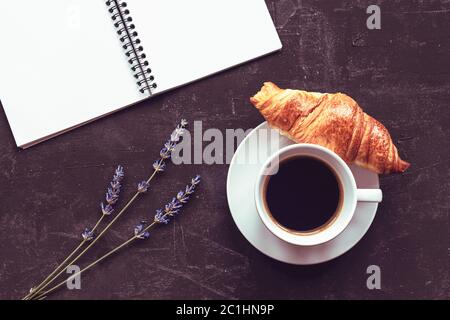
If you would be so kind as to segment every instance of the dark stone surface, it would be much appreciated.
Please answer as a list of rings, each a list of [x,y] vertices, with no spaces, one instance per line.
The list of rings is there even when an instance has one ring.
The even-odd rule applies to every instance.
[[[341,91],[353,96],[368,112],[386,125],[404,158],[413,164],[406,174],[381,177],[384,199],[372,226],[361,242],[348,253],[329,263],[308,267],[291,266],[271,260],[254,249],[237,230],[228,210],[225,184],[228,165],[198,165],[174,166],[156,179],[151,192],[139,201],[96,248],[82,260],[82,266],[129,236],[136,222],[151,215],[195,173],[203,175],[203,183],[195,199],[181,217],[169,226],[156,230],[149,241],[139,243],[111,258],[83,276],[82,291],[58,291],[52,298],[60,299],[141,298],[287,298],[291,299],[312,298],[375,298],[450,298],[449,254],[450,168],[450,106],[450,3],[446,1],[354,1],[270,0],[268,4],[284,45],[283,51],[160,96],[24,151],[16,148],[4,114],[0,112],[0,299],[20,298],[31,286],[39,281],[78,243],[81,230],[96,221],[105,186],[117,164],[125,165],[127,174],[123,202],[134,191],[135,183],[147,176],[163,142],[178,119],[203,120],[203,128],[252,128],[263,120],[247,100],[267,79],[281,86],[328,92]],[[382,6],[382,30],[370,31],[366,28],[366,7],[375,3]],[[366,267],[373,264],[380,265],[382,272],[382,290],[372,292],[366,288]]]

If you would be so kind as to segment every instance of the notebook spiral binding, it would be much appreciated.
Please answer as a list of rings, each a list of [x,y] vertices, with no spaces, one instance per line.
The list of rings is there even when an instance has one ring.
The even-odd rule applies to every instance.
[[[154,77],[151,70],[139,38],[136,30],[136,26],[132,23],[133,20],[127,7],[127,3],[122,0],[107,0],[106,4],[110,13],[121,42],[129,63],[136,79],[137,79],[137,84],[141,93],[145,93],[147,91],[151,95],[153,90],[158,86],[154,81]]]

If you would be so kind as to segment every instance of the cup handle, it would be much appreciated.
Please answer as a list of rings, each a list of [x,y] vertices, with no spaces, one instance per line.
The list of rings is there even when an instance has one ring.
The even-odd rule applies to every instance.
[[[376,202],[378,203],[382,201],[382,191],[379,189],[357,189],[357,201],[360,202]]]

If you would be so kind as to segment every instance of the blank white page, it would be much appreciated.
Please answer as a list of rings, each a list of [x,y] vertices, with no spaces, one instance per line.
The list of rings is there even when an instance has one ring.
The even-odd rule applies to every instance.
[[[110,15],[103,0],[15,0],[5,1],[1,0],[0,5],[0,32],[1,36],[0,65],[0,98],[18,146],[26,146],[141,100],[147,96],[140,93],[134,79],[112,23]]]
[[[161,92],[185,84],[269,53],[281,49],[281,43],[264,0],[129,0],[127,3],[154,76],[158,86],[154,93]]]
[[[0,98],[17,145],[26,147],[145,99],[148,94],[141,94],[131,71],[104,0],[12,0],[8,1],[0,0],[0,27],[2,47],[0,51]],[[155,94],[190,82],[280,49],[281,44],[264,0],[131,0],[127,2],[158,85]]]

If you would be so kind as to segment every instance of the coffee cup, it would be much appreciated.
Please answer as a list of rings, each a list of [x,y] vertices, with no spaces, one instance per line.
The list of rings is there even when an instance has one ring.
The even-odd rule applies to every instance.
[[[330,241],[339,235],[349,224],[355,213],[358,202],[382,202],[382,193],[380,189],[358,189],[352,172],[346,163],[336,153],[322,146],[311,144],[295,144],[283,148],[271,155],[263,165],[257,177],[254,192],[255,203],[260,218],[269,231],[279,238],[291,244],[302,246],[314,246]]]

